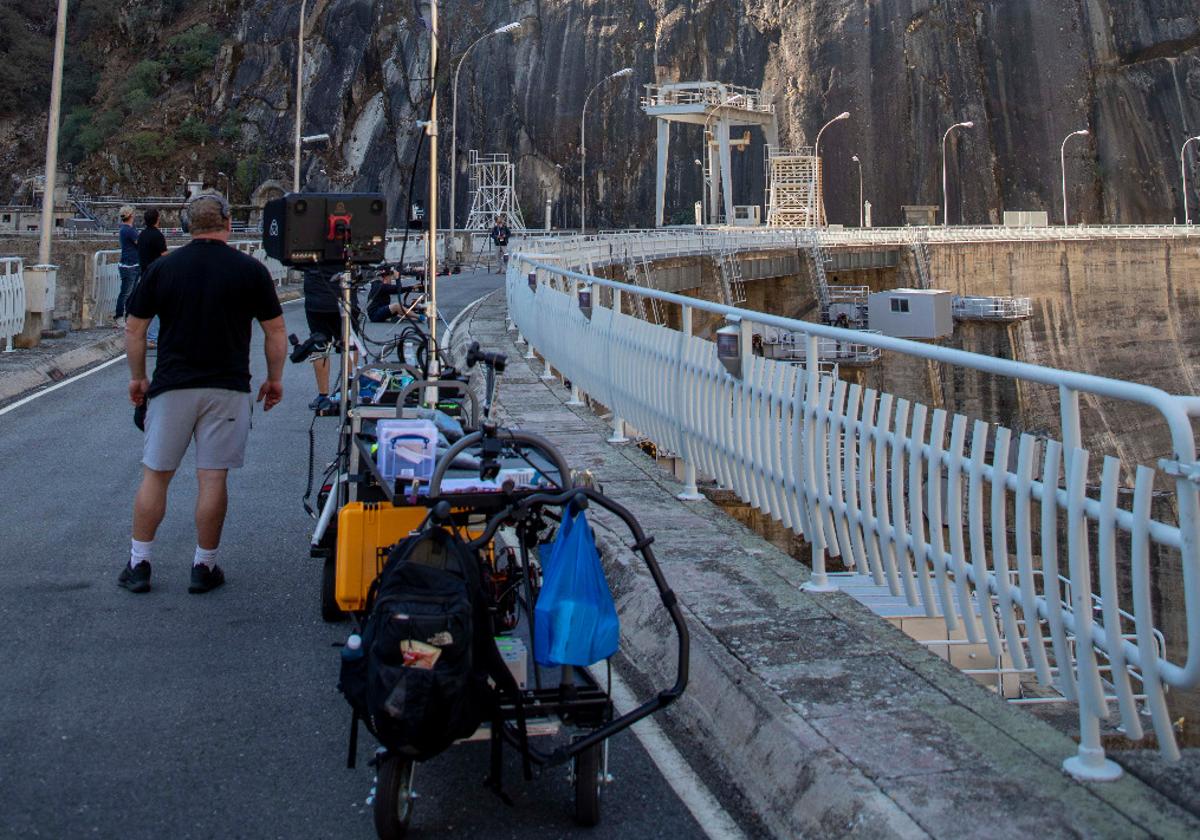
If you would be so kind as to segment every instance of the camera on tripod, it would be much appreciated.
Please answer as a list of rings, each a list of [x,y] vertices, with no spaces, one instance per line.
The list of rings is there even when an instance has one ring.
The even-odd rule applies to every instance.
[[[320,193],[292,193],[266,203],[263,213],[263,246],[267,255],[289,266],[372,264],[381,262],[385,256],[387,221],[387,204],[382,194]]]

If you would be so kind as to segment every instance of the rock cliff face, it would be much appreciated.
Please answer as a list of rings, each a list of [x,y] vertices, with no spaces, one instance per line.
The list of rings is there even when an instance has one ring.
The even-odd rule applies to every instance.
[[[602,224],[645,225],[652,221],[654,125],[637,107],[641,83],[708,78],[766,89],[776,102],[784,145],[810,144],[823,121],[845,109],[853,118],[830,129],[823,140],[830,221],[856,222],[857,174],[849,157],[859,155],[876,225],[899,223],[901,204],[941,203],[941,134],[951,123],[973,119],[977,128],[954,134],[948,147],[950,219],[980,224],[996,220],[1002,209],[1048,209],[1053,220],[1061,219],[1060,142],[1071,130],[1090,128],[1091,137],[1073,139],[1067,149],[1068,197],[1074,222],[1167,222],[1182,215],[1178,151],[1185,137],[1200,133],[1200,7],[1192,0],[554,0],[442,0],[441,124],[443,159],[448,155],[451,71],[460,51],[482,34],[510,20],[524,20],[522,30],[480,43],[463,66],[459,95],[460,222],[466,209],[465,149],[507,152],[517,161],[525,215],[540,223],[545,199],[555,201],[555,224],[578,224],[578,113],[588,89],[611,71],[631,64],[635,77],[611,83],[593,97],[588,119],[589,219]],[[333,134],[333,148],[306,156],[305,177],[309,186],[385,190],[400,200],[418,139],[414,123],[424,115],[426,38],[412,5],[380,0],[312,0],[307,22],[305,132]],[[262,155],[263,176],[284,177],[289,169],[298,4],[293,0],[211,0],[208,13],[227,23],[212,85],[195,85],[194,101],[214,120],[233,107],[244,120],[239,152]],[[684,218],[700,195],[700,129],[678,130],[673,138],[667,217]],[[763,184],[761,139],[734,160],[736,203],[761,202]],[[126,46],[112,60],[137,61],[136,49]]]

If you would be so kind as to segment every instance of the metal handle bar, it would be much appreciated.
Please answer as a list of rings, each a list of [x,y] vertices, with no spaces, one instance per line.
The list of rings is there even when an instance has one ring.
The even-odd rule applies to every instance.
[[[405,402],[409,394],[417,390],[432,387],[454,389],[458,393],[469,398],[471,409],[471,429],[479,426],[479,410],[478,399],[465,383],[457,380],[432,380],[416,379],[401,390],[397,403],[398,411],[403,411]]]
[[[560,487],[567,490],[571,485],[571,475],[570,468],[561,454],[549,441],[542,437],[531,433],[505,430],[499,430],[497,434],[502,435],[501,440],[506,442],[523,443],[540,451],[551,460],[560,477]],[[437,466],[430,480],[429,495],[431,499],[440,496],[441,484],[446,471],[455,458],[469,447],[479,443],[483,438],[483,433],[478,431],[463,437],[457,442],[443,455],[439,457]]]
[[[493,539],[497,530],[512,519],[520,519],[522,512],[545,506],[564,506],[571,504],[582,510],[593,502],[621,519],[635,538],[631,550],[641,555],[650,573],[662,601],[670,616],[678,638],[678,648],[676,677],[673,687],[661,691],[652,698],[571,744],[557,747],[545,763],[552,765],[561,764],[648,716],[668,706],[681,696],[688,682],[690,654],[690,637],[676,596],[667,583],[651,547],[654,538],[647,538],[636,518],[623,506],[594,489],[581,487],[568,489],[557,493],[539,493],[512,503],[491,518],[483,533],[468,544],[477,551]]]

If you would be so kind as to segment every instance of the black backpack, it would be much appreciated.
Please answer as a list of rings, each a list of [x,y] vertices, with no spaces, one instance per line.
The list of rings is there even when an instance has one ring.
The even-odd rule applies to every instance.
[[[422,762],[439,754],[456,740],[472,735],[485,719],[498,724],[499,694],[489,684],[489,678],[521,707],[519,688],[496,648],[482,580],[481,559],[462,540],[442,529],[436,528],[403,539],[393,549],[373,589],[373,599],[362,629],[362,658],[343,661],[339,686],[354,710],[388,751]],[[432,668],[405,665],[405,648],[438,651]]]

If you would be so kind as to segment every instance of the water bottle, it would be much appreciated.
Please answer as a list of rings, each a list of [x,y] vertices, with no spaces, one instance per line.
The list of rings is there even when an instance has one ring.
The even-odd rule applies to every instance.
[[[359,634],[353,632],[348,638],[341,652],[343,662],[351,662],[362,658],[364,654],[362,647],[362,640]]]

